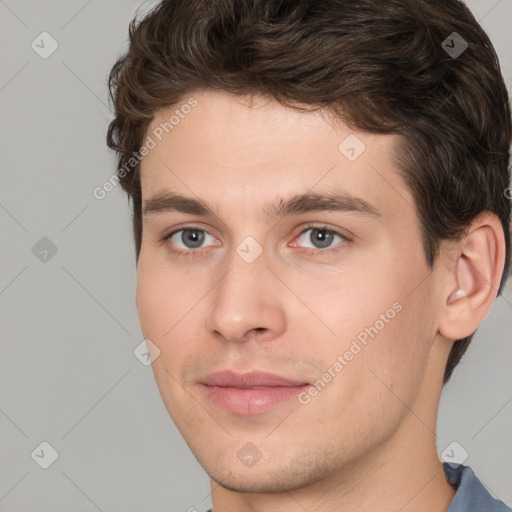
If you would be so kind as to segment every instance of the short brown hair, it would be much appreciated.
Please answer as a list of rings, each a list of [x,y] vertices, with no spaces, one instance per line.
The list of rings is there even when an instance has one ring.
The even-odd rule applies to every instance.
[[[164,0],[138,21],[136,15],[129,27],[129,50],[115,62],[109,77],[109,91],[116,115],[108,128],[107,145],[117,152],[119,181],[133,205],[133,224],[137,262],[142,239],[140,161],[132,156],[138,152],[155,111],[178,103],[194,90],[209,88],[240,94],[264,94],[286,106],[330,109],[350,127],[367,132],[400,135],[399,169],[414,197],[427,263],[433,268],[443,240],[457,240],[478,215],[489,210],[500,218],[506,239],[506,264],[500,288],[501,293],[510,264],[510,216],[511,212],[509,155],[512,132],[508,92],[490,39],[461,0],[239,0]],[[471,341],[472,336],[454,342],[443,378],[446,383]],[[469,45],[461,55],[448,54],[447,48],[455,48],[455,40],[460,48]]]

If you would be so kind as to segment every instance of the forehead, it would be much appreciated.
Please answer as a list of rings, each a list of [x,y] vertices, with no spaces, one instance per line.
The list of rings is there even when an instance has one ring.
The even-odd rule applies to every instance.
[[[398,138],[393,135],[380,135],[354,131],[325,111],[314,110],[304,111],[282,106],[277,101],[259,96],[237,96],[224,92],[207,90],[192,93],[176,104],[157,112],[149,126],[144,140],[154,146],[143,159],[141,165],[141,180],[143,201],[165,190],[191,196],[199,196],[210,203],[225,207],[236,205],[246,211],[254,204],[267,204],[267,200],[310,191],[320,193],[335,189],[366,198],[379,209],[398,210],[397,201],[404,203],[403,207],[410,210],[414,202],[400,176],[394,159]]]

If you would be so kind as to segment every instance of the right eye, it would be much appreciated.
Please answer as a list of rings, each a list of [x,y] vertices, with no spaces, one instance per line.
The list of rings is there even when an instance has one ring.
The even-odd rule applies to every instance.
[[[193,252],[197,252],[196,249],[202,248],[203,244],[209,240],[213,241],[217,240],[211,235],[205,231],[196,227],[190,227],[188,228],[184,228],[175,231],[166,236],[164,240],[169,241],[174,247],[178,247],[178,249],[170,248],[171,252],[186,254]],[[210,244],[211,245],[220,245],[218,244]]]

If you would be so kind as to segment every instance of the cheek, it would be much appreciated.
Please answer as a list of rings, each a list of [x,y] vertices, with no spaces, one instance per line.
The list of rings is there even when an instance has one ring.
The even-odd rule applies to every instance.
[[[324,345],[322,356],[323,371],[327,373],[329,368],[336,375],[319,394],[313,407],[329,412],[325,417],[327,436],[338,436],[339,422],[336,418],[342,418],[349,438],[352,429],[357,429],[357,436],[365,440],[364,445],[394,431],[410,409],[414,408],[415,401],[422,384],[428,357],[429,341],[426,337],[414,306],[402,299],[399,307],[390,314],[385,300],[382,307],[368,303],[366,310],[357,311],[358,321],[352,326],[350,320],[342,320],[347,327],[345,332],[340,328],[338,337],[326,350]],[[383,320],[378,321],[379,314],[385,314],[388,310],[388,324]],[[339,360],[337,356],[341,356],[342,366],[334,366]]]
[[[369,394],[378,398],[378,403],[401,415],[405,410],[405,406],[412,407],[423,382],[429,359],[430,350],[435,334],[433,301],[429,300],[428,290],[422,289],[412,293],[405,293],[397,289],[398,300],[394,303],[393,311],[384,309],[389,304],[383,304],[384,321],[375,321],[377,311],[373,311],[373,319],[369,319],[370,325],[366,326],[364,332],[369,334],[367,346],[364,350],[359,378],[367,382]],[[374,335],[370,336],[370,330]]]
[[[197,279],[181,270],[159,263],[157,254],[153,259],[148,257],[141,251],[138,268],[137,277],[136,303],[139,319],[144,336],[164,341],[171,338],[177,329],[187,325],[187,316],[193,316],[194,309],[199,303],[204,292]]]
[[[349,393],[361,397],[361,401],[372,400],[378,395],[380,401],[387,397],[387,401],[397,400],[389,390],[393,390],[407,401],[411,401],[420,385],[432,340],[435,335],[433,301],[429,295],[429,279],[424,280],[429,273],[422,263],[421,254],[411,262],[402,261],[400,255],[392,252],[379,251],[377,259],[356,267],[349,272],[332,275],[330,279],[320,279],[315,283],[298,279],[292,286],[299,296],[307,297],[307,304],[316,317],[309,316],[309,333],[314,325],[322,335],[324,342],[309,351],[322,362],[323,370],[329,369],[342,356],[344,360],[342,369],[337,375],[343,373],[344,377],[338,380],[341,394]],[[296,317],[296,321],[304,326],[305,318]]]
[[[171,404],[170,396],[179,396],[182,391],[177,382],[181,382],[183,369],[187,368],[194,360],[194,351],[197,351],[197,344],[200,337],[198,332],[204,324],[197,316],[201,308],[201,298],[205,292],[197,289],[193,279],[177,272],[160,267],[152,261],[150,265],[142,257],[139,261],[136,300],[140,325],[144,338],[148,339],[158,347],[159,354],[152,364],[154,375],[161,393],[167,406]]]
[[[291,289],[301,298],[312,314],[303,315],[309,312],[300,306],[296,312],[303,314],[296,316],[296,321],[303,323],[308,319],[315,323],[321,334],[337,349],[342,348],[345,342],[358,337],[364,343],[365,339],[371,339],[372,334],[384,332],[399,319],[403,300],[399,282],[393,278],[396,274],[396,268],[391,272],[380,261],[380,268],[370,263],[328,275],[316,275],[312,272],[294,276],[289,279]]]
[[[159,266],[152,259],[144,258],[141,253],[139,260],[137,283],[136,302],[140,325],[144,338],[148,339],[158,347],[159,353],[152,363],[152,370],[164,404],[169,414],[177,424],[179,428],[188,415],[184,413],[189,398],[182,386],[183,370],[193,363],[197,348],[194,340],[198,339],[197,332],[192,332],[192,328],[197,331],[199,323],[192,321],[197,306],[201,296],[193,286],[186,286],[192,282],[184,276]]]

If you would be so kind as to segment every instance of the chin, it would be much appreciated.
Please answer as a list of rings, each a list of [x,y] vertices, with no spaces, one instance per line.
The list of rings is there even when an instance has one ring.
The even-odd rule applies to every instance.
[[[310,458],[297,454],[296,459],[278,461],[277,465],[263,459],[256,463],[253,467],[247,468],[240,464],[230,464],[228,460],[216,458],[214,462],[206,462],[199,457],[196,457],[198,461],[210,478],[223,487],[231,491],[245,493],[278,493],[294,491],[306,487],[327,477],[334,470],[333,461],[323,460],[321,464],[315,464],[315,458]]]
[[[245,471],[239,474],[231,473],[227,475],[209,474],[210,478],[223,487],[231,491],[242,493],[257,493],[264,494],[288,492],[296,490],[304,487],[311,483],[308,478],[290,478],[290,475],[284,475],[276,470],[275,479],[272,474],[260,471],[256,474],[248,474]]]

